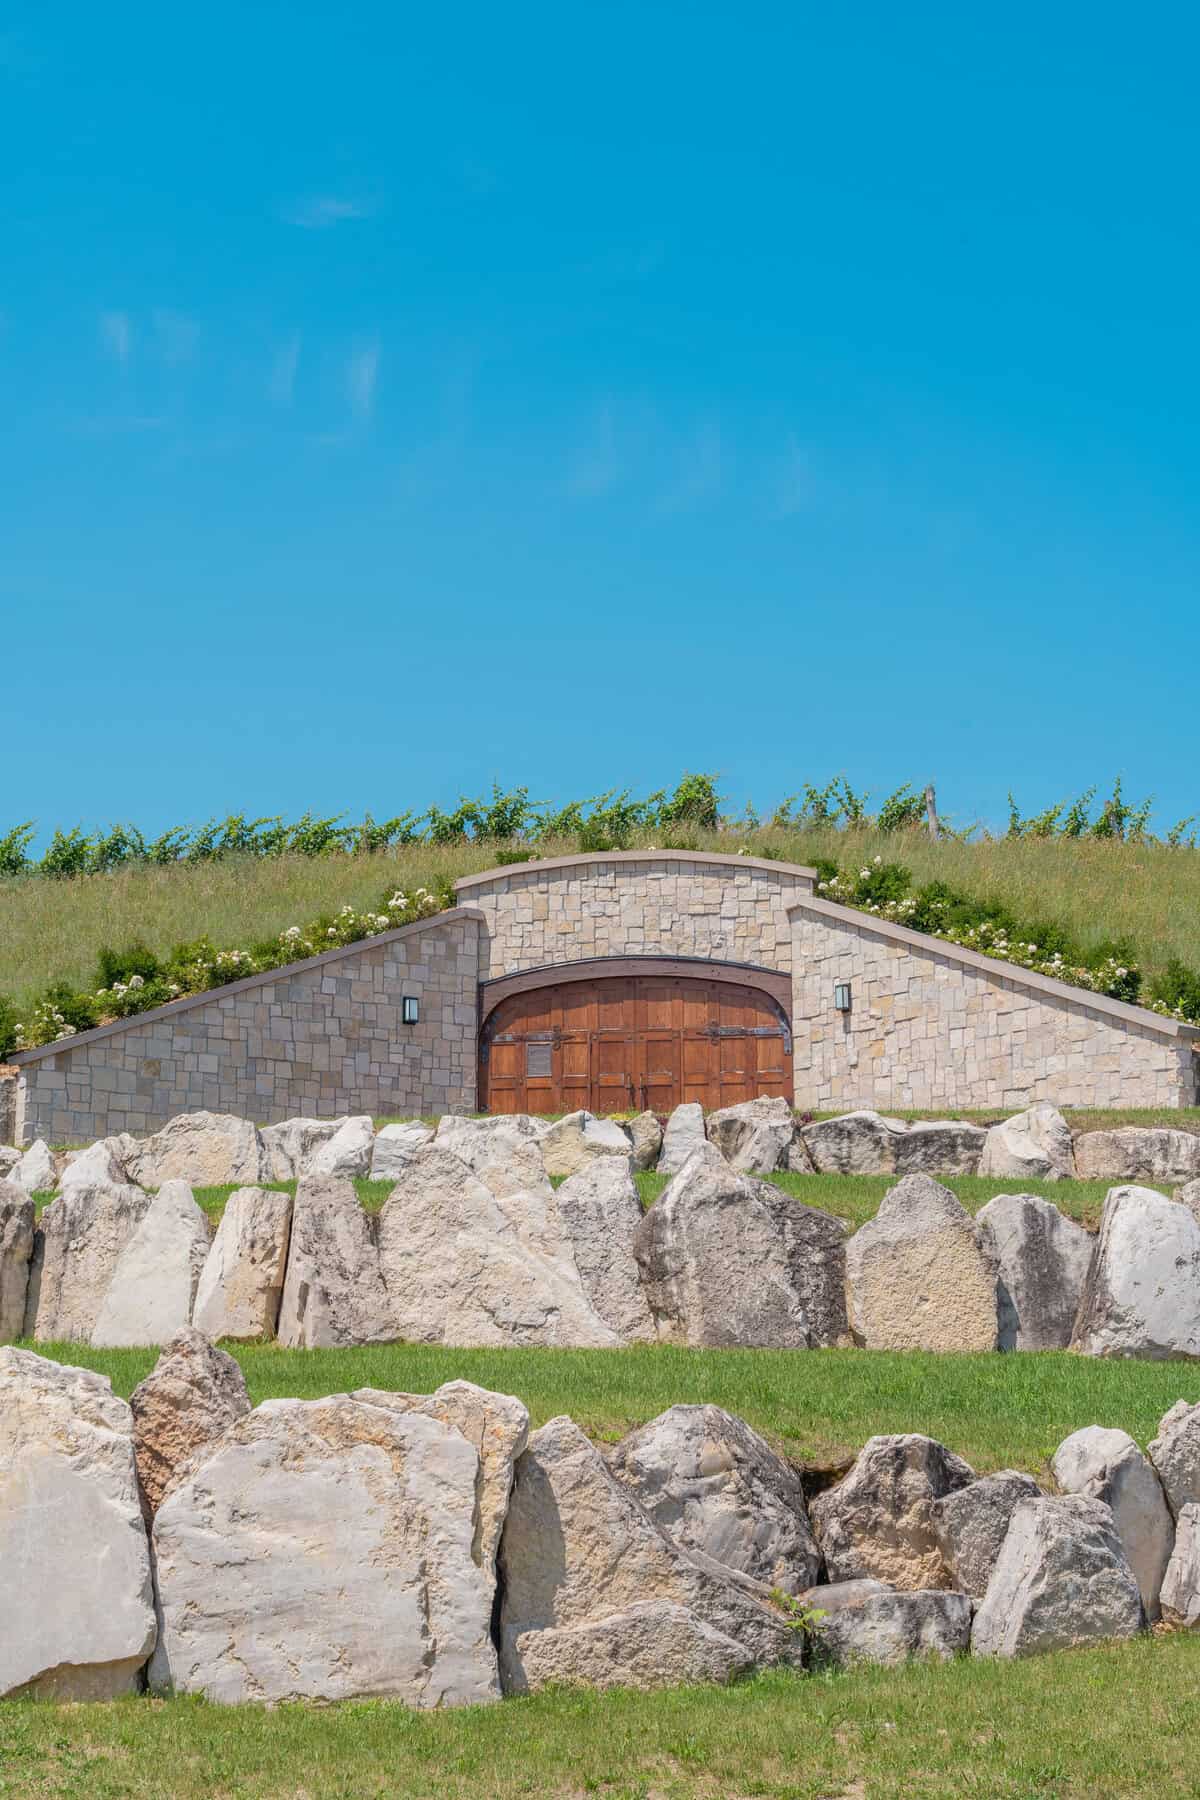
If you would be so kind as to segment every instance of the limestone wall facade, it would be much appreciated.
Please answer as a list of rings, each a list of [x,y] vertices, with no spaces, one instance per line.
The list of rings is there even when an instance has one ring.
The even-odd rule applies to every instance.
[[[995,962],[819,900],[793,909],[794,1078],[796,1106],[823,1110],[862,1106],[879,1110],[1002,1107],[1016,1110],[1040,1099],[1071,1107],[1173,1107],[1196,1104],[1197,1061],[1192,1049],[1197,1033],[1136,1009],[1015,970],[1007,973]],[[837,982],[851,984],[851,1011],[842,1015],[831,1004]]]
[[[263,977],[254,977],[207,996],[185,1001],[19,1058],[17,1142],[81,1143],[124,1131],[144,1135],[181,1112],[207,1110],[240,1115],[265,1124],[296,1115],[330,1117],[345,1113],[412,1114],[472,1109],[475,1095],[478,920],[458,910]],[[415,995],[421,1012],[417,1025],[401,1023],[402,996]]]
[[[792,966],[792,932],[787,909],[798,896],[813,891],[814,871],[753,858],[709,857],[690,852],[611,853],[601,856],[551,859],[458,882],[458,897],[483,914],[480,980],[523,970],[600,957],[650,955],[683,956],[753,964],[786,971]]]

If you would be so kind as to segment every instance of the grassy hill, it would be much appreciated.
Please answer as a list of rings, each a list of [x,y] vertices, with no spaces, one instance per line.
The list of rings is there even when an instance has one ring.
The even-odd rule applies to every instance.
[[[373,854],[247,858],[160,867],[140,865],[63,881],[27,874],[0,879],[0,991],[22,1004],[52,981],[91,985],[99,950],[140,939],[159,955],[176,943],[206,934],[222,947],[239,947],[346,904],[359,908],[377,903],[392,885],[410,887],[489,868],[497,861],[497,846],[468,840],[452,845],[413,845]],[[918,882],[941,880],[980,900],[998,900],[1023,916],[1067,927],[1085,948],[1120,936],[1130,939],[1147,979],[1173,956],[1200,968],[1200,850],[1151,843],[1057,837],[933,842],[921,831],[762,828],[757,831],[645,833],[631,841],[763,854],[806,864],[824,858],[849,866],[879,856],[907,864]],[[563,854],[578,847],[574,840],[540,842],[541,855]]]

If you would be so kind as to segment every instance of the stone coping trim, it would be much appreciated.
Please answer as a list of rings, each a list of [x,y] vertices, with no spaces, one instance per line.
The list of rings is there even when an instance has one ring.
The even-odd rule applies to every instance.
[[[484,872],[459,878],[454,884],[456,892],[478,888],[515,875],[597,865],[671,862],[695,866],[714,866],[748,869],[805,878],[812,884],[816,880],[815,868],[770,859],[718,852],[700,852],[671,849],[638,849],[584,853],[540,859],[499,866]]]
[[[787,909],[789,918],[798,913],[819,915],[897,943],[912,946],[927,955],[937,955],[1011,983],[1071,1003],[1075,1006],[1130,1022],[1165,1037],[1200,1043],[1200,1027],[1165,1017],[1150,1010],[1108,997],[1006,962],[882,918],[812,895],[790,904]]]
[[[170,1017],[218,1000],[276,982],[364,951],[406,939],[432,927],[468,919],[480,924],[485,923],[484,915],[474,908],[460,906],[443,911],[388,931],[372,935],[348,945],[334,947],[315,956],[251,975],[73,1035],[47,1044],[11,1053],[11,1064],[17,1068],[121,1033],[127,1030]]]

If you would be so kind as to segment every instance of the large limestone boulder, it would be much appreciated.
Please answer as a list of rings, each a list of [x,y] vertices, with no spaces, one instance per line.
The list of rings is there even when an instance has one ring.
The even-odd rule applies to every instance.
[[[593,1307],[582,1281],[547,1179],[541,1189],[497,1194],[457,1156],[444,1151],[436,1141],[418,1154],[383,1206],[378,1228],[379,1260],[388,1297],[393,1335],[407,1340],[469,1345],[552,1344],[569,1347],[615,1347],[622,1340]]]
[[[706,1122],[707,1138],[719,1149],[733,1168],[742,1173],[765,1174],[786,1166],[788,1153],[797,1131],[796,1119],[787,1099],[761,1097],[711,1112]]]
[[[121,1255],[150,1207],[150,1196],[137,1186],[71,1188],[42,1212],[31,1265],[27,1297],[25,1335],[40,1341],[66,1340],[88,1343]]]
[[[1076,1175],[1071,1131],[1058,1108],[1042,1102],[990,1128],[979,1166],[979,1175],[1045,1180],[1070,1179]]]
[[[35,1240],[34,1199],[14,1182],[0,1179],[0,1342],[21,1337],[24,1333],[26,1302],[30,1266]]]
[[[8,1177],[30,1194],[54,1190],[57,1184],[57,1170],[56,1159],[43,1139],[35,1139],[20,1157]]]
[[[1159,1616],[1159,1593],[1173,1543],[1174,1525],[1158,1476],[1127,1432],[1092,1426],[1075,1431],[1059,1446],[1052,1460],[1053,1475],[1064,1493],[1079,1494],[1105,1503],[1111,1510],[1115,1528],[1138,1584],[1144,1614],[1151,1623]]]
[[[814,1122],[802,1128],[801,1134],[815,1170],[819,1173],[866,1174],[890,1174],[896,1172],[898,1147],[908,1130],[902,1121],[885,1118],[872,1110],[859,1110],[837,1117]]]
[[[375,1135],[373,1120],[369,1115],[359,1115],[346,1118],[329,1138],[310,1153],[300,1173],[354,1179],[367,1177],[370,1165]]]
[[[527,1446],[529,1431],[528,1411],[519,1399],[486,1390],[462,1379],[444,1384],[429,1396],[370,1389],[358,1390],[350,1397],[366,1403],[434,1418],[456,1429],[474,1448],[479,1458],[475,1547],[481,1567],[494,1578],[500,1538],[512,1488],[516,1460]]]
[[[129,1179],[148,1187],[159,1187],[169,1180],[182,1179],[194,1186],[251,1185],[270,1179],[269,1158],[255,1124],[235,1116],[200,1112],[176,1116],[155,1134],[132,1147],[128,1156]]]
[[[700,1552],[710,1560],[767,1587],[797,1594],[818,1580],[822,1560],[810,1529],[800,1476],[746,1423],[713,1405],[677,1405],[627,1436],[613,1451],[609,1466],[668,1538],[686,1553]]]
[[[224,1701],[340,1700],[391,1695],[423,1708],[492,1700],[499,1694],[490,1625],[495,1583],[477,1556],[479,1455],[460,1431],[435,1418],[341,1396],[315,1401],[278,1400],[266,1403],[232,1425],[203,1462],[166,1497],[155,1518],[153,1533],[161,1632],[150,1670],[151,1685]]]
[[[1162,1617],[1168,1624],[1192,1628],[1200,1623],[1200,1503],[1192,1501],[1184,1505],[1178,1516],[1174,1545],[1163,1582],[1160,1597]]]
[[[998,1346],[1001,1350],[1059,1350],[1069,1346],[1096,1239],[1064,1214],[1050,1201],[1033,1195],[1001,1194],[989,1201],[976,1216],[975,1224],[981,1246],[997,1272]]]
[[[1082,1133],[1076,1138],[1074,1147],[1076,1170],[1080,1179],[1103,1179],[1121,1183],[1187,1182],[1200,1176],[1200,1134],[1166,1128],[1122,1127],[1117,1129]]]
[[[301,1348],[342,1347],[390,1341],[395,1335],[373,1231],[350,1180],[312,1175],[298,1183],[293,1209],[287,1268],[278,1319],[278,1341],[285,1346]]]
[[[374,1139],[368,1176],[374,1180],[395,1179],[402,1175],[417,1152],[433,1139],[434,1129],[419,1120],[398,1122],[382,1127]]]
[[[547,1684],[603,1690],[616,1687],[647,1691],[686,1684],[726,1684],[754,1671],[754,1652],[679,1602],[652,1600],[631,1603],[628,1607],[563,1629],[552,1628],[524,1633],[519,1642],[518,1692],[536,1691]]]
[[[518,1465],[500,1550],[500,1668],[505,1692],[527,1692],[548,1682],[585,1679],[613,1685],[648,1679],[645,1618],[630,1621],[628,1611],[653,1603],[674,1605],[739,1646],[751,1666],[802,1662],[803,1639],[747,1585],[724,1579],[714,1565],[702,1564],[672,1544],[605,1465],[600,1453],[569,1418],[556,1418],[534,1433]],[[699,1635],[676,1620],[671,1658],[664,1647],[657,1679],[676,1682],[702,1679],[711,1662],[698,1651]]]
[[[140,1669],[154,1647],[155,1627],[149,1553],[138,1495],[130,1408],[113,1394],[107,1377],[47,1361],[29,1351],[0,1348],[0,1567],[3,1571],[4,1628],[0,1635],[0,1695],[24,1694],[67,1701],[106,1699],[137,1689]]]
[[[963,1121],[946,1120],[942,1121],[914,1121],[906,1126],[902,1135],[894,1139],[896,1171],[901,1176],[914,1173],[948,1176],[974,1176],[978,1170],[987,1136],[986,1129]]]
[[[1123,1186],[1110,1189],[1102,1214],[1100,1232],[1081,1300],[1072,1346],[1085,1354],[1158,1360],[1173,1357],[1200,1357],[1200,1223],[1189,1208],[1145,1187]]]
[[[637,1115],[625,1123],[632,1144],[635,1170],[639,1172],[656,1169],[663,1144],[663,1129],[656,1115],[648,1111]]]
[[[970,1643],[972,1604],[966,1593],[930,1590],[905,1592],[865,1591],[867,1584],[854,1582],[813,1590],[813,1602],[826,1613],[815,1637],[814,1656],[817,1663],[841,1668],[869,1662],[893,1667],[915,1656],[946,1659],[965,1652]]]
[[[953,1582],[938,1538],[933,1510],[935,1502],[975,1480],[973,1469],[938,1442],[917,1434],[875,1436],[868,1441],[843,1481],[816,1497],[809,1510],[831,1583],[868,1575],[904,1591],[950,1587]]]
[[[494,1196],[502,1199],[514,1195],[537,1194],[548,1204],[551,1192],[548,1170],[542,1154],[542,1136],[527,1128],[533,1123],[524,1115],[503,1115],[495,1119],[465,1120],[452,1116],[441,1121],[433,1143],[438,1152],[452,1155],[468,1167]]]
[[[0,1145],[0,1180],[10,1180],[13,1171],[22,1159],[22,1153],[18,1147],[6,1145]]]
[[[979,1600],[984,1595],[1016,1507],[1026,1500],[1038,1498],[1040,1490],[1032,1477],[1017,1471],[1007,1470],[977,1479],[933,1501],[931,1511],[933,1531],[953,1586]]]
[[[703,1347],[809,1348],[836,1342],[845,1330],[844,1293],[845,1224],[807,1206],[772,1185],[735,1173],[714,1145],[705,1144],[686,1163],[642,1221],[633,1244],[644,1288],[661,1339]]]
[[[673,1175],[679,1172],[692,1154],[706,1142],[703,1107],[696,1103],[683,1103],[674,1108],[667,1120],[657,1167],[659,1173]]]
[[[247,1341],[275,1335],[285,1280],[292,1211],[292,1197],[284,1192],[252,1187],[238,1189],[229,1197],[199,1279],[192,1316],[194,1325],[209,1337]]]
[[[315,1152],[328,1143],[347,1122],[343,1116],[329,1121],[297,1117],[263,1127],[261,1132],[265,1165],[262,1178],[274,1181],[292,1181],[312,1172],[311,1160]]]
[[[215,1347],[203,1333],[188,1327],[178,1332],[166,1343],[152,1372],[134,1390],[129,1401],[133,1419],[135,1460],[146,1517],[151,1519],[167,1493],[227,1430],[251,1409],[243,1372],[233,1357]]]
[[[925,1175],[903,1177],[885,1196],[876,1215],[856,1232],[845,1249],[849,1327],[857,1342],[871,1349],[955,1351],[991,1351],[997,1344],[996,1276],[980,1245],[973,1222],[952,1192]]]
[[[1143,1614],[1137,1580],[1127,1560],[1109,1508],[1101,1502],[1081,1495],[1024,1501],[1016,1508],[983,1601],[975,1614],[971,1646],[973,1654],[1012,1657],[1137,1635],[1143,1626]]]
[[[197,1286],[209,1251],[208,1221],[194,1200],[188,1183],[173,1179],[162,1185],[118,1258],[92,1330],[91,1341],[97,1348],[162,1344],[190,1323]]]
[[[1160,1480],[1171,1512],[1178,1520],[1187,1504],[1200,1503],[1200,1405],[1180,1400],[1160,1419],[1157,1436],[1148,1445],[1148,1456]]]
[[[598,1118],[586,1111],[576,1111],[554,1122],[539,1142],[547,1173],[550,1177],[570,1177],[597,1158],[619,1157],[632,1166],[632,1142],[626,1131],[615,1120]]]
[[[128,1160],[136,1147],[134,1138],[123,1134],[121,1136],[105,1138],[79,1151],[68,1153],[58,1183],[60,1193],[70,1187],[90,1187],[100,1185],[123,1185],[129,1182]]]
[[[651,1341],[656,1337],[654,1321],[641,1286],[633,1245],[644,1214],[627,1157],[602,1156],[593,1159],[559,1186],[553,1199],[586,1295],[595,1312],[624,1342]]]

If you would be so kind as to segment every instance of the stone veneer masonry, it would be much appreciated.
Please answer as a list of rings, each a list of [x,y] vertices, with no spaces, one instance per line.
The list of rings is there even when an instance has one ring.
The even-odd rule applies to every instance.
[[[370,940],[85,1034],[69,1043],[19,1055],[18,1141],[84,1142],[120,1132],[147,1133],[181,1112],[207,1109],[270,1123],[290,1116],[387,1115],[469,1110],[474,1105],[478,918],[458,909]],[[411,1027],[401,1022],[401,996],[417,996],[421,1019]]]
[[[809,1108],[1016,1108],[1042,1098],[1066,1106],[1176,1107],[1197,1102],[1196,1030],[838,906],[813,894],[813,870],[754,858],[652,850],[560,858],[501,868],[458,883],[461,906],[434,919],[15,1057],[18,1080],[0,1080],[0,1118],[15,1141],[83,1142],[124,1130],[143,1135],[179,1112],[206,1109],[270,1122],[293,1115],[441,1113],[474,1109],[479,983],[527,970],[586,963],[589,978],[603,974],[595,959],[670,956],[755,965],[792,976],[795,1104]],[[851,1013],[834,1011],[833,987],[840,980],[852,985]],[[420,999],[420,1024],[401,1024],[402,994]]]

